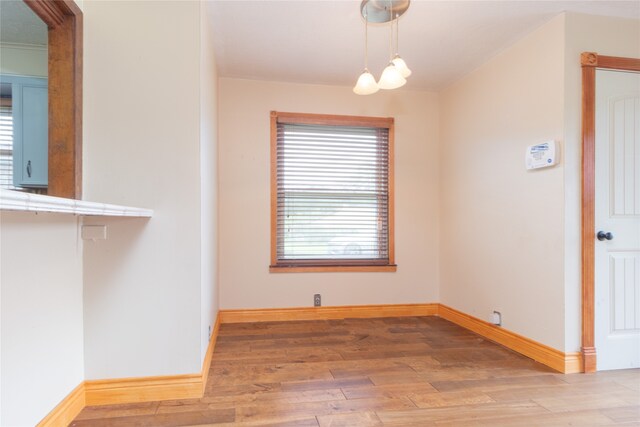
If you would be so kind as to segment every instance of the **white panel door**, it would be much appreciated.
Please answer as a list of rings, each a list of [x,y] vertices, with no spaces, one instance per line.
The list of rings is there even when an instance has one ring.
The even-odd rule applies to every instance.
[[[596,241],[595,262],[595,342],[597,354],[597,370],[604,370],[640,367],[640,74],[597,70],[596,75],[596,191],[595,232],[600,234]]]

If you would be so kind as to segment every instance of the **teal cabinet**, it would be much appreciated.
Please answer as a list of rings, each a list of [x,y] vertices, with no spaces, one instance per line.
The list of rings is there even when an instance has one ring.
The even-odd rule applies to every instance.
[[[0,76],[0,83],[11,83],[11,90],[13,122],[13,181],[15,187],[38,188],[48,187],[48,88],[47,79],[11,76]]]

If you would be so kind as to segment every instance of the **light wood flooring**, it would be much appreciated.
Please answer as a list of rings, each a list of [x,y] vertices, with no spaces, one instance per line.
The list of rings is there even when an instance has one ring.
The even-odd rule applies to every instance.
[[[76,427],[93,426],[187,426],[216,425],[277,426],[517,426],[640,426],[640,370],[611,371],[594,374],[562,375],[438,317],[395,318],[227,324],[221,326],[204,397],[197,399],[85,408],[71,425]]]

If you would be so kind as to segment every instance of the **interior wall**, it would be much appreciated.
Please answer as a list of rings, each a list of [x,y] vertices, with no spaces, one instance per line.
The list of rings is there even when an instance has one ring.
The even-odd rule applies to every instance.
[[[201,371],[201,288],[200,63],[200,3],[190,1],[96,1],[84,1],[84,199],[150,208],[156,212],[151,220],[88,218],[86,224],[103,224],[107,226],[107,240],[86,243],[84,254],[85,373],[87,379],[131,377],[196,373]]]
[[[0,43],[0,73],[35,77],[48,77],[48,51],[46,46],[36,46],[13,44]]]
[[[565,180],[565,281],[566,303],[566,348],[570,351],[577,351],[581,345],[581,187],[581,154],[582,150],[581,127],[581,85],[582,79],[581,75],[580,56],[581,52],[595,52],[601,55],[640,58],[640,19],[624,19],[568,13],[566,19],[565,62],[564,90],[565,100]]]
[[[217,135],[218,126],[217,109],[217,69],[214,55],[210,11],[211,3],[201,3],[200,19],[200,143],[201,235],[201,361],[203,361],[209,344],[210,336],[215,324],[218,310],[218,273],[217,220],[218,198]]]
[[[0,370],[2,374],[0,380],[1,401],[0,426],[31,426],[38,423],[84,379],[83,358],[82,244],[79,235],[79,217],[68,215],[1,212],[0,218]]]
[[[557,326],[564,324],[564,149],[564,40],[565,16],[559,15],[442,92],[440,204],[442,222],[441,257],[442,261],[441,302],[487,321],[494,310],[501,311],[503,327],[558,349],[564,349],[564,329]],[[555,139],[560,150],[560,163],[554,167],[531,171],[525,170],[525,151],[527,146]]]
[[[438,288],[439,278],[438,243],[439,234],[438,199],[438,96],[432,93],[403,90],[383,91],[371,96],[356,96],[349,87],[296,84],[221,78],[219,82],[219,173],[220,305],[223,309],[313,306],[313,294],[320,293],[325,306],[435,302],[439,300]],[[395,238],[397,273],[269,273],[270,255],[270,114],[271,110],[292,112],[395,117]]]

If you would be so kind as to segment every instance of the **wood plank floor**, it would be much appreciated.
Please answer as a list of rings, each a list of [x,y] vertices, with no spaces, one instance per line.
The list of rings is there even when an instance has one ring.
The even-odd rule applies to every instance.
[[[399,318],[229,324],[221,326],[204,397],[197,399],[85,408],[71,425],[76,427],[93,426],[198,426],[204,425],[275,426],[585,426],[640,426],[640,370],[611,371],[587,375],[580,374],[562,375],[438,317]]]

